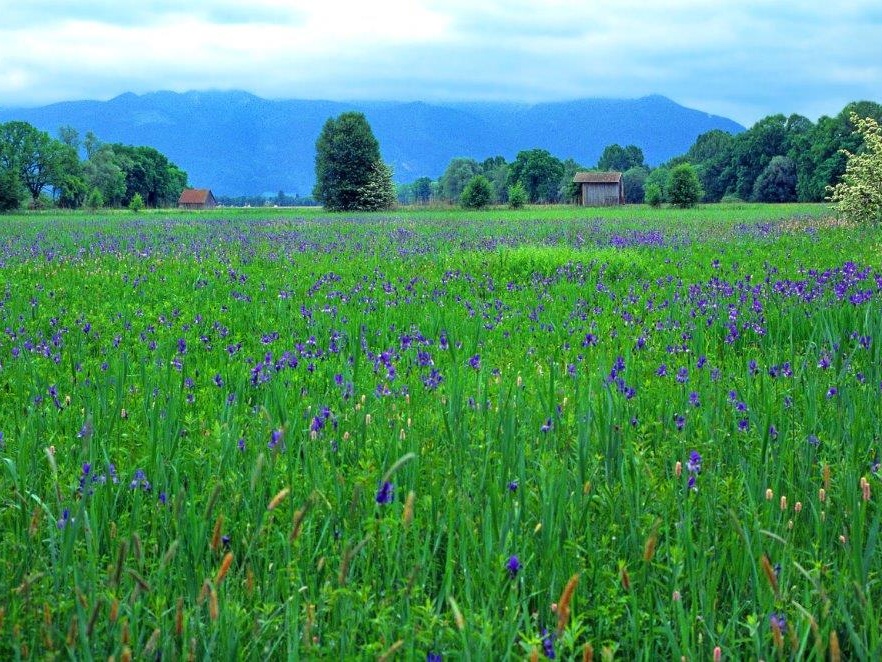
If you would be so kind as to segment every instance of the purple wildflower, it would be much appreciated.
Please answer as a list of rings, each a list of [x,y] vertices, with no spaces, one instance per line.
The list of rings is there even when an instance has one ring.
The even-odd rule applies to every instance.
[[[394,499],[394,485],[388,481],[384,481],[378,489],[375,499],[377,504],[383,505],[391,503]]]
[[[779,630],[782,635],[786,633],[787,626],[786,617],[784,614],[778,613],[773,612],[769,618],[770,626]]]
[[[542,642],[543,652],[546,658],[551,659],[555,659],[556,655],[554,647],[554,643],[556,636],[554,632],[549,633],[546,627],[542,629]]]
[[[133,490],[140,488],[148,492],[151,490],[151,483],[147,480],[145,472],[140,468],[135,471],[133,479],[130,483],[129,488]]]
[[[283,431],[281,430],[273,430],[271,433],[271,438],[267,445],[268,449],[272,450],[276,448],[282,439]]]
[[[518,555],[511,555],[508,559],[505,566],[510,578],[514,579],[517,575],[522,566],[517,556]]]
[[[691,451],[686,465],[687,471],[693,474],[698,474],[701,470],[702,457],[696,450]]]

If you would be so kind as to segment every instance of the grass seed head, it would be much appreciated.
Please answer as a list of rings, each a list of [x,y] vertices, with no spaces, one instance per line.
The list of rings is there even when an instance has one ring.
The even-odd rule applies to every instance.
[[[761,557],[760,562],[762,570],[774,593],[777,595],[779,591],[777,576],[773,567],[767,555],[763,554]]]
[[[212,551],[216,551],[220,548],[221,542],[221,535],[224,518],[223,514],[219,514],[215,522],[210,543],[210,547]]]
[[[210,585],[209,592],[209,616],[212,621],[217,621],[219,614],[219,606],[217,593],[214,587]]]
[[[408,494],[403,512],[402,519],[404,527],[408,528],[413,521],[415,498],[415,493],[412,489]]]
[[[559,635],[563,631],[566,626],[570,616],[570,605],[579,580],[579,574],[575,573],[568,581],[564,589],[558,602],[557,612],[558,618],[557,630]]]
[[[155,628],[145,645],[142,655],[144,659],[150,658],[155,651],[160,637],[161,632],[159,628]]]
[[[276,494],[267,505],[267,510],[272,511],[287,497],[290,492],[290,487],[285,487]]]
[[[214,583],[219,586],[227,574],[234,559],[234,556],[232,552],[228,552],[224,557],[216,575]]]
[[[838,636],[835,630],[831,630],[829,640],[829,644],[830,662],[840,662],[841,654],[839,643]]]
[[[184,601],[183,597],[178,597],[176,606],[175,623],[175,633],[176,637],[180,638],[183,634],[183,609]]]

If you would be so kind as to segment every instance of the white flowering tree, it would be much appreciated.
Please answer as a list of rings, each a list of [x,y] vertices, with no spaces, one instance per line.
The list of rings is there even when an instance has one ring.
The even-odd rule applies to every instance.
[[[841,150],[847,157],[846,170],[841,179],[834,187],[828,187],[829,199],[834,202],[841,217],[859,223],[882,223],[882,129],[874,118],[861,118],[853,113],[850,122],[856,127],[855,131],[864,138],[864,150],[858,153],[852,153],[847,150]]]

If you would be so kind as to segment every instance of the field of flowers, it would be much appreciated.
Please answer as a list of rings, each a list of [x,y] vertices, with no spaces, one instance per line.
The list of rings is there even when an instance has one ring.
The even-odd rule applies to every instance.
[[[879,450],[882,425],[882,230],[840,227],[823,208],[756,207],[689,211],[419,213],[344,217],[290,212],[23,217],[2,219],[0,243],[0,658],[153,659],[680,659],[809,658],[878,659],[882,656]]]

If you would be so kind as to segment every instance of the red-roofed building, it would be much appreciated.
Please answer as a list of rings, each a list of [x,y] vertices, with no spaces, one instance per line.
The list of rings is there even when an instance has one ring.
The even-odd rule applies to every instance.
[[[583,206],[612,206],[624,204],[624,194],[622,172],[577,172],[574,177],[573,182],[580,185],[580,201]]]
[[[209,189],[185,189],[181,194],[178,203],[178,208],[187,209],[212,209],[216,207],[217,203],[212,193]]]

